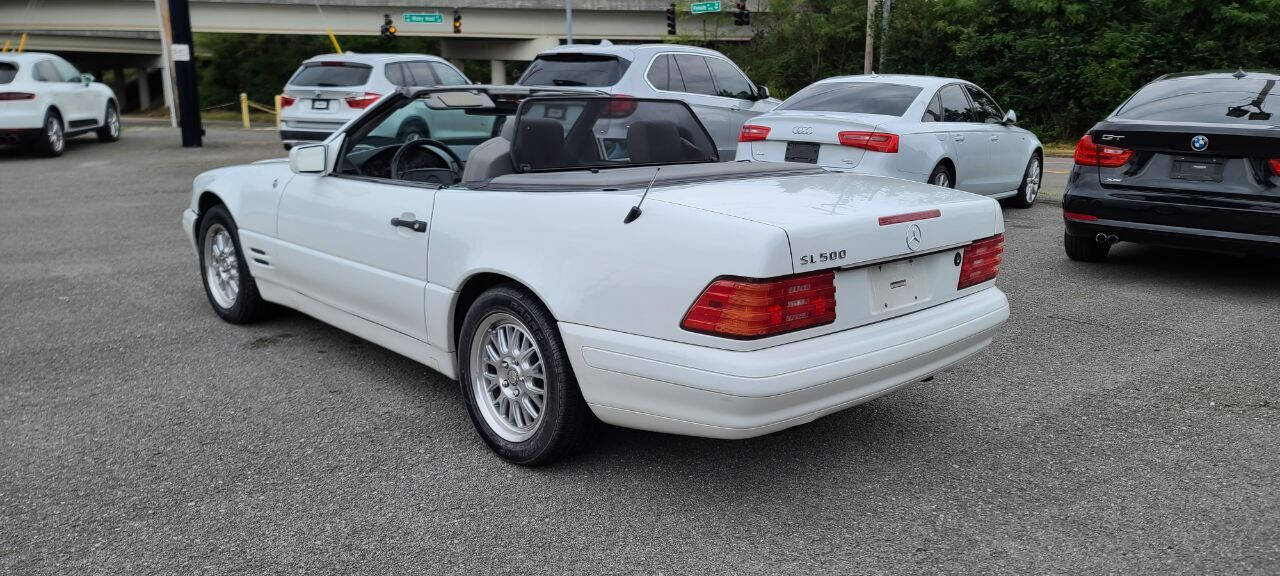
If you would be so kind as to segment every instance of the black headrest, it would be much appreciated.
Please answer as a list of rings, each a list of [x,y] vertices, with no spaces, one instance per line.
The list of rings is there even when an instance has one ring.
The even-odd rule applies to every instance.
[[[527,165],[531,169],[535,169],[559,167],[562,150],[564,146],[564,128],[558,120],[544,118],[521,118],[514,146],[516,160],[522,167]]]
[[[678,126],[675,122],[659,120],[633,122],[627,134],[629,156],[632,163],[657,163],[676,162],[684,159],[684,150]]]

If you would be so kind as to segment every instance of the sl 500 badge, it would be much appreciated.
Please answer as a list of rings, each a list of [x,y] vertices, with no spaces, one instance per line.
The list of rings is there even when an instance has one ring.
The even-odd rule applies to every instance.
[[[836,262],[847,258],[847,250],[837,250],[839,251],[824,252],[816,254],[803,255],[800,260],[801,266],[830,262]]]

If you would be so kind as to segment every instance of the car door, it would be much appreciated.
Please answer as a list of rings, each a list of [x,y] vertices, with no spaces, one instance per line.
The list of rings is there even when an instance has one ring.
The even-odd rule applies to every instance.
[[[277,213],[277,231],[284,256],[273,259],[282,279],[298,292],[350,314],[424,341],[426,337],[425,296],[429,231],[437,186],[388,179],[386,174],[361,176],[358,170],[344,170],[352,157],[366,158],[380,151],[390,155],[403,143],[393,138],[373,135],[370,129],[367,136],[343,145],[333,174],[299,174],[289,182],[282,196]]]
[[[1020,186],[1026,167],[1027,158],[1022,157],[1021,151],[1024,145],[1021,135],[1012,126],[1003,124],[1004,112],[986,92],[972,84],[965,87],[974,106],[975,121],[982,123],[985,137],[983,144],[988,147],[988,186],[996,193],[1015,190]]]
[[[38,61],[35,65],[34,77],[53,104],[59,111],[62,116],[65,129],[70,129],[75,121],[82,119],[81,107],[77,93],[72,85],[64,80],[51,58]]]
[[[716,87],[717,95],[728,100],[728,108],[733,118],[732,139],[736,152],[736,142],[741,126],[751,119],[768,110],[757,110],[756,105],[759,100],[756,93],[756,86],[735,65],[726,59],[712,56],[707,56],[706,61],[711,71]]]
[[[69,93],[75,109],[74,118],[77,128],[81,128],[100,124],[102,120],[102,113],[105,109],[105,100],[102,105],[100,110],[97,103],[100,99],[99,92],[94,89],[91,84],[83,81],[81,74],[74,66],[62,59],[56,58],[52,61],[62,80],[69,88]]]
[[[956,178],[955,187],[960,190],[985,194],[990,192],[986,182],[988,169],[987,148],[981,144],[982,132],[972,120],[972,104],[964,88],[959,84],[949,84],[940,89],[938,95],[942,110],[942,120],[939,127],[939,132],[945,132],[954,154],[953,162],[956,169]]]

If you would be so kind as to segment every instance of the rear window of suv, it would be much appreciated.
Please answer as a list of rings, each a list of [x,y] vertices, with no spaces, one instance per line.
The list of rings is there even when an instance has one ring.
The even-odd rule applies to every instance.
[[[1152,83],[1136,92],[1116,113],[1116,117],[1129,119],[1184,122],[1280,125],[1280,88],[1275,80],[1245,77],[1240,79],[1232,78],[1174,78]]]
[[[7,84],[13,81],[17,74],[18,68],[16,64],[8,62],[0,62],[0,84]]]
[[[344,62],[316,62],[304,64],[294,75],[289,84],[299,86],[332,87],[361,86],[366,84],[372,70],[371,66],[363,64]]]
[[[554,54],[537,57],[517,82],[519,86],[574,86],[605,87],[612,86],[619,81],[629,66],[631,62],[617,56],[590,54]]]
[[[861,82],[832,82],[809,86],[786,100],[777,108],[781,110],[792,110],[875,114],[893,116],[902,116],[922,90],[920,87],[883,83]]]

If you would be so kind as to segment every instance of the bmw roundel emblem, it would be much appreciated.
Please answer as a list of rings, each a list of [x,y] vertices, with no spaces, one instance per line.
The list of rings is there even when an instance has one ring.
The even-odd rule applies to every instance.
[[[1209,142],[1207,137],[1203,135],[1196,135],[1191,140],[1191,148],[1196,151],[1203,151],[1207,149]]]

